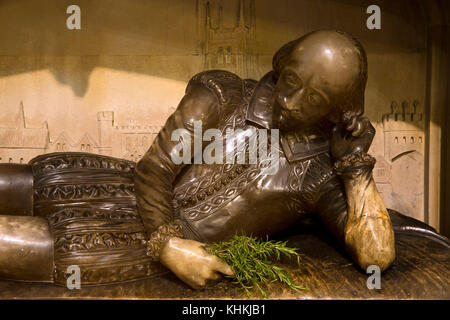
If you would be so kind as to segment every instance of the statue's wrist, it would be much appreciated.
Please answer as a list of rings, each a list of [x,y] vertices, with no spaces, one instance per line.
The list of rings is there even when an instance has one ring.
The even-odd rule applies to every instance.
[[[358,151],[347,155],[335,161],[334,166],[335,172],[345,180],[349,179],[353,179],[365,175],[370,175],[374,166],[376,161],[374,157],[367,153],[362,151]]]
[[[174,221],[160,226],[155,231],[151,233],[147,242],[147,255],[155,260],[159,260],[160,254],[162,250],[168,241],[172,238],[176,237],[183,238],[183,233],[181,225],[178,221]]]

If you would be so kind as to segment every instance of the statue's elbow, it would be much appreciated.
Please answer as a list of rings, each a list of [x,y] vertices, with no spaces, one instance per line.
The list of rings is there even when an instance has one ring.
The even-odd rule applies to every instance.
[[[388,269],[394,261],[396,256],[395,247],[395,241],[393,231],[389,230],[391,232],[386,232],[383,234],[378,234],[378,237],[373,234],[365,235],[369,237],[347,237],[347,248],[354,260],[363,270],[367,270],[368,266],[374,265],[378,266],[381,271]]]
[[[386,247],[369,251],[370,252],[357,253],[356,261],[363,270],[367,270],[368,266],[374,265],[379,267],[380,271],[384,271],[390,267],[394,261],[396,255],[394,246],[390,247]]]

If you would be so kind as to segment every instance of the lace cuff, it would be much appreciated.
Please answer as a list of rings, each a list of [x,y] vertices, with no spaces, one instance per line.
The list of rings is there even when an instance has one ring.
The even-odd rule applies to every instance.
[[[170,223],[159,226],[158,229],[151,234],[149,239],[147,242],[147,255],[151,257],[155,260],[158,260],[160,252],[163,247],[168,240],[173,237],[178,237],[183,238],[183,233],[181,225],[176,221]]]
[[[338,175],[345,176],[349,176],[354,177],[352,176],[358,175],[364,172],[371,171],[375,165],[376,159],[367,153],[360,151],[346,155],[342,158],[338,160],[334,163],[334,169]]]

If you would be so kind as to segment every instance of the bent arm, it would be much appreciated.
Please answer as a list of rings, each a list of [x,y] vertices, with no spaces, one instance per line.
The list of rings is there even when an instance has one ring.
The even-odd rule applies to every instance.
[[[196,241],[184,239],[181,221],[175,219],[173,207],[173,184],[177,176],[195,155],[194,140],[194,121],[202,121],[202,131],[218,126],[220,118],[224,116],[222,106],[217,96],[210,88],[191,80],[184,96],[177,109],[169,118],[150,148],[137,165],[135,175],[135,182],[137,206],[149,239],[147,243],[147,255],[160,262],[172,271],[182,280],[193,288],[203,287],[208,281],[219,278],[220,273],[232,274],[230,267],[216,256],[207,252],[202,243]],[[179,129],[186,129],[179,139],[191,141],[190,157],[183,157],[188,163],[178,161],[180,150],[179,146],[181,141],[172,141],[172,132]],[[182,154],[188,150],[181,150]],[[183,148],[190,147],[184,144]],[[203,145],[199,150],[203,150]]]
[[[322,193],[317,204],[317,211],[325,225],[338,239],[355,262],[365,271],[369,265],[378,265],[382,271],[387,269],[395,259],[395,247],[394,234],[389,215],[379,194],[372,176],[372,171],[374,163],[374,159],[363,153],[351,155],[345,159],[336,162],[335,167],[337,172],[341,179],[330,180],[322,189]]]
[[[186,138],[193,142],[194,132],[194,121],[202,121],[203,129],[215,126],[218,122],[219,116],[218,111],[218,98],[208,89],[196,83],[188,85],[186,92],[177,109],[168,119],[166,123],[155,139],[152,145],[137,165],[134,180],[136,191],[137,206],[145,228],[149,236],[160,226],[167,225],[174,222],[172,201],[173,197],[172,186],[177,176],[187,163],[175,164],[172,160],[172,155],[181,152],[176,147],[181,141],[171,141],[172,132],[177,129],[185,129],[188,134]],[[164,230],[166,234],[175,229],[169,227]],[[174,233],[179,234],[179,230]]]
[[[385,270],[391,265],[395,258],[395,244],[393,228],[386,208],[379,194],[372,176],[372,171],[375,160],[366,154],[362,153],[357,153],[343,161],[336,163],[336,167],[340,167],[337,172],[341,177],[345,187],[347,202],[347,222],[345,228],[345,243],[349,252],[357,262],[364,270],[370,265],[375,265],[379,266],[381,270]]]

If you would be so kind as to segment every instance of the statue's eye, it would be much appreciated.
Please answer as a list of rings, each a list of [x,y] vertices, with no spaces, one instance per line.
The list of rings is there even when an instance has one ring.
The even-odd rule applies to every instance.
[[[292,87],[297,87],[299,84],[298,78],[294,76],[291,74],[286,74],[284,78],[286,84]]]
[[[314,93],[310,93],[308,96],[308,100],[311,105],[319,105],[321,101],[320,102],[320,98],[319,95],[318,95]]]

